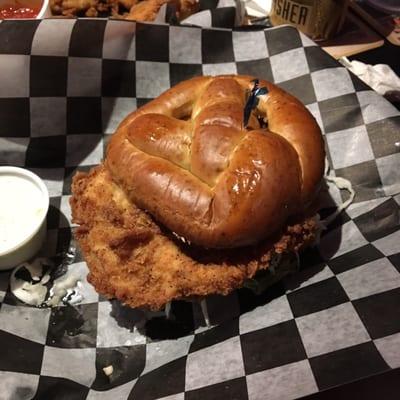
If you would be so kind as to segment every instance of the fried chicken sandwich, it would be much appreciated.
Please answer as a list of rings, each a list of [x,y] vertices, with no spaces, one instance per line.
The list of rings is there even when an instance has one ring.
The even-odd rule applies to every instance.
[[[90,270],[88,278],[98,292],[110,298],[117,298],[129,306],[158,310],[174,299],[198,299],[211,294],[227,294],[236,289],[255,281],[258,277],[277,269],[301,250],[314,242],[318,230],[315,203],[322,182],[325,156],[322,136],[316,121],[301,102],[273,84],[250,76],[227,75],[214,77],[198,77],[182,82],[127,116],[112,136],[103,163],[87,173],[77,173],[73,179],[71,205],[74,222],[78,224],[75,234]]]

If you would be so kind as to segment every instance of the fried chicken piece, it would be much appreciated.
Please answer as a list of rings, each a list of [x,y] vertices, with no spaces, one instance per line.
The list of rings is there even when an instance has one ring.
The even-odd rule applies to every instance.
[[[126,10],[130,10],[132,7],[138,3],[138,0],[118,0],[118,3],[123,6]]]
[[[113,16],[131,20],[142,21],[153,21],[157,16],[160,9],[163,4],[170,3],[174,5],[176,10],[177,16],[181,19],[185,18],[198,10],[199,4],[199,0],[50,0],[50,6],[53,15],[60,15],[69,17],[78,16],[94,17],[99,16]]]
[[[70,16],[77,15],[82,12],[86,12],[88,10],[95,10],[99,0],[51,0],[50,3],[51,9],[53,14],[58,15]]]
[[[183,242],[155,222],[150,215],[138,208],[128,200],[125,194],[112,180],[106,168],[101,165],[92,169],[89,174],[79,173],[73,178],[71,204],[73,222],[80,224],[75,233],[90,270],[88,279],[98,292],[109,298],[117,298],[131,307],[140,307],[158,310],[171,300],[201,297],[211,294],[226,294],[243,285],[244,281],[255,276],[257,271],[268,268],[272,259],[278,254],[297,251],[311,243],[315,239],[316,223],[311,217],[301,224],[290,226],[273,241],[265,242],[256,247],[222,250],[204,250]]]
[[[199,0],[180,0],[179,19],[181,20],[186,18],[193,14],[199,10]]]
[[[169,0],[144,0],[146,1],[141,1],[131,7],[130,12],[126,15],[125,19],[139,21],[153,21],[156,17],[162,5],[168,3],[173,3]]]
[[[199,7],[199,0],[144,0],[137,3],[132,7],[128,13],[125,18],[130,20],[143,21],[152,21],[156,18],[159,11],[162,6],[167,3],[171,4],[175,7],[177,19],[181,20],[198,11]]]
[[[50,0],[50,4],[51,10],[53,15],[60,15],[68,17],[82,16],[89,17],[94,17],[108,15],[112,15],[118,12],[118,0]]]

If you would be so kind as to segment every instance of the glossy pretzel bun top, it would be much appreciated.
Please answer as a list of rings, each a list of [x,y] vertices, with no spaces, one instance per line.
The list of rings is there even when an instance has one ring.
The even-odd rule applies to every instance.
[[[268,88],[268,94],[260,96],[258,106],[252,113],[247,127],[243,128],[243,117],[247,91],[253,89],[255,77],[232,75],[233,76],[199,77],[180,83],[125,118],[110,141],[106,158],[106,164],[116,182],[121,186],[132,202],[151,213],[155,219],[177,234],[197,245],[212,248],[236,247],[256,243],[282,228],[289,217],[304,212],[318,192],[324,168],[324,147],[320,129],[309,111],[295,98],[269,82],[260,80],[259,86]],[[261,128],[259,117],[267,118],[268,128]]]

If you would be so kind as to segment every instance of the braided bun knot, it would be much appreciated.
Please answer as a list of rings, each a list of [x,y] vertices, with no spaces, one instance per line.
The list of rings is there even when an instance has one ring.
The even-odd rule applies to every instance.
[[[258,104],[251,114],[247,128],[243,127],[243,116],[247,92],[252,89],[254,76],[233,76],[199,77],[180,83],[125,118],[113,136],[108,147],[106,163],[114,179],[124,190],[135,204],[151,213],[155,219],[174,232],[195,244],[212,248],[237,247],[256,243],[282,228],[289,217],[304,212],[316,195],[323,175],[324,163],[324,148],[320,129],[309,111],[295,98],[267,81],[260,81],[260,86],[268,88],[268,94],[260,96]],[[266,119],[268,126],[263,126]]]

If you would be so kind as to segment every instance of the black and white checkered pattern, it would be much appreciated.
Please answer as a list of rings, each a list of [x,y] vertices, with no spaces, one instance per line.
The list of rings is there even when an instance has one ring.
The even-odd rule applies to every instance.
[[[144,326],[135,326],[138,312],[100,298],[86,281],[87,266],[79,254],[73,267],[82,271],[84,301],[79,306],[38,309],[22,305],[8,291],[9,272],[0,272],[0,399],[162,399],[166,400],[225,399],[292,399],[400,366],[400,229],[400,157],[399,148],[400,116],[394,107],[363,84],[313,43],[290,27],[244,31],[146,24],[121,21],[52,19],[41,21],[5,21],[0,24],[0,163],[26,167],[44,178],[51,196],[46,252],[51,255],[66,248],[71,238],[69,199],[71,178],[76,170],[87,170],[102,160],[107,139],[124,116],[178,82],[199,74],[241,73],[254,75],[275,82],[305,103],[322,127],[333,172],[352,181],[357,194],[355,201],[324,233],[318,248],[308,250],[302,257],[301,270],[258,296],[244,288],[226,297],[210,297],[207,302],[213,329],[206,328],[198,303],[173,302],[172,319],[154,318]],[[331,197],[340,202],[342,194],[331,186]],[[114,373],[108,378],[102,369],[113,365]]]

